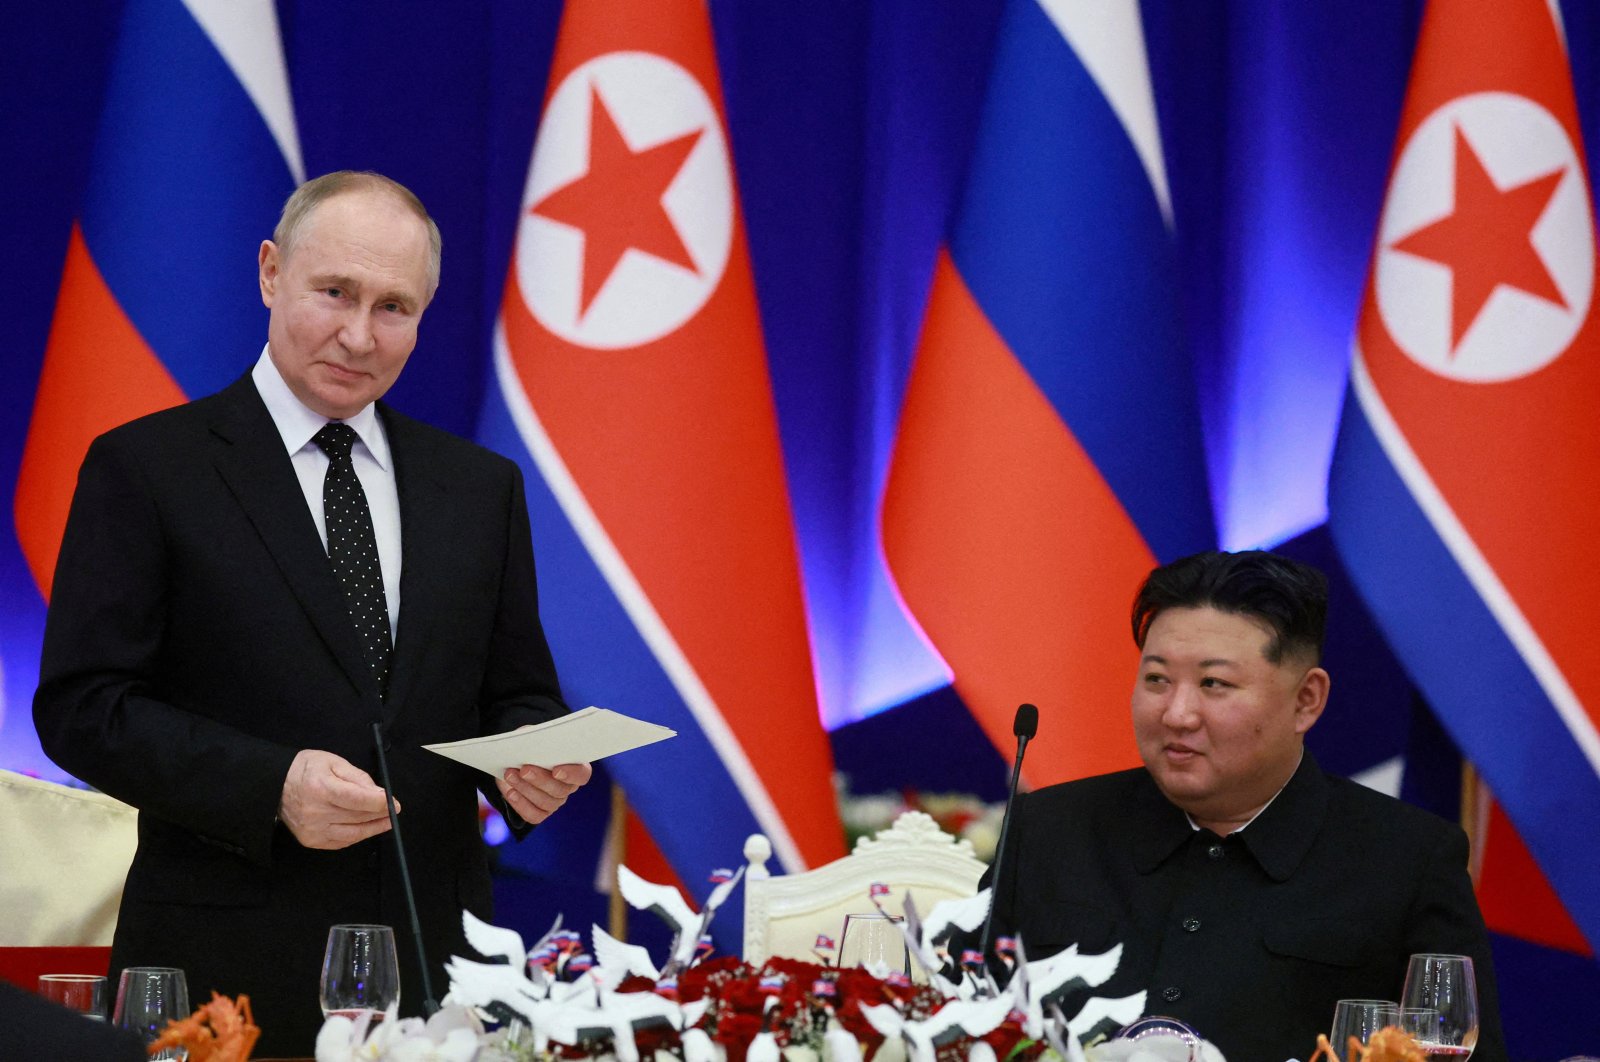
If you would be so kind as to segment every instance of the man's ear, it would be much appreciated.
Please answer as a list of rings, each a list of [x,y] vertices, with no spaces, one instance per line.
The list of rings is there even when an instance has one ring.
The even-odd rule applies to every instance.
[[[258,255],[258,280],[264,305],[271,308],[276,294],[276,285],[280,275],[280,256],[278,247],[270,240],[264,240],[261,244]]]
[[[1295,693],[1295,722],[1296,732],[1303,735],[1316,723],[1326,705],[1331,685],[1331,677],[1322,667],[1311,667],[1301,679]]]

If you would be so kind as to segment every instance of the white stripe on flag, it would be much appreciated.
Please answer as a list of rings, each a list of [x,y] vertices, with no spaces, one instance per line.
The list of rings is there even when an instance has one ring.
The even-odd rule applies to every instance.
[[[588,504],[576,482],[548,436],[526,396],[512,366],[502,324],[497,323],[495,334],[495,369],[498,382],[518,434],[603,576],[700,726],[769,840],[786,870],[791,873],[806,869],[806,863],[765,787],[709,693]]]
[[[256,107],[278,145],[296,185],[306,180],[275,5],[271,0],[184,0],[185,5],[220,53]]]
[[[1402,480],[1550,700],[1591,767],[1600,775],[1600,735],[1553,658],[1416,456],[1383,401],[1366,368],[1358,340],[1353,345],[1351,385],[1373,431]]]

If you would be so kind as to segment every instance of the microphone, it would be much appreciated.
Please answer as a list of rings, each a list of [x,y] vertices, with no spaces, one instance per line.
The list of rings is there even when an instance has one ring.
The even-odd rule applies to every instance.
[[[388,815],[396,847],[404,894],[408,908],[412,932],[419,959],[422,982],[424,1015],[430,1017],[439,1010],[439,1004],[434,998],[425,947],[397,814],[384,750],[381,724],[375,722],[372,726],[382,786],[385,794]]]
[[[994,864],[988,913],[984,921],[979,953],[984,963],[988,962],[996,901],[1000,892],[1002,868],[1013,808],[1017,794],[1022,763],[1027,743],[1037,734],[1038,710],[1031,702],[1019,705],[1014,719],[1013,732],[1018,741]]]

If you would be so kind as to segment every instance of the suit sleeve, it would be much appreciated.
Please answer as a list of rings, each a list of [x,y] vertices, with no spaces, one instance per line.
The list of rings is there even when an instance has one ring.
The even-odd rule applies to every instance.
[[[1467,870],[1469,852],[1465,834],[1458,827],[1448,826],[1439,837],[1429,857],[1408,924],[1407,946],[1409,954],[1424,953],[1463,954],[1472,957],[1476,976],[1480,1017],[1479,1041],[1472,1057],[1475,1062],[1503,1062],[1508,1057],[1499,1016],[1497,989],[1488,937]]]
[[[114,434],[94,442],[81,469],[56,570],[44,641],[33,719],[43,748],[57,764],[82,780],[150,814],[187,829],[211,844],[265,865],[269,862],[274,823],[284,777],[296,751],[249,735],[163,700],[161,679],[168,626],[170,568],[156,493],[137,455]]]

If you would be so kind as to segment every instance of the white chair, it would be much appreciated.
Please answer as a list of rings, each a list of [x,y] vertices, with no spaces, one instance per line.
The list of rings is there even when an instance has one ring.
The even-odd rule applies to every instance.
[[[947,834],[924,812],[906,811],[886,830],[859,840],[851,853],[823,866],[793,874],[773,876],[765,865],[772,852],[770,841],[762,834],[751,835],[743,848],[747,864],[744,880],[744,960],[754,965],[776,956],[817,961],[812,949],[819,932],[838,941],[846,914],[873,911],[868,888],[875,881],[891,887],[883,907],[898,915],[904,894],[909,890],[920,913],[926,914],[935,902],[973,896],[986,865],[976,857],[969,842]]]
[[[39,780],[9,771],[0,771],[0,912],[0,947],[109,946],[114,931],[124,880],[137,843],[137,810],[106,795]]]

